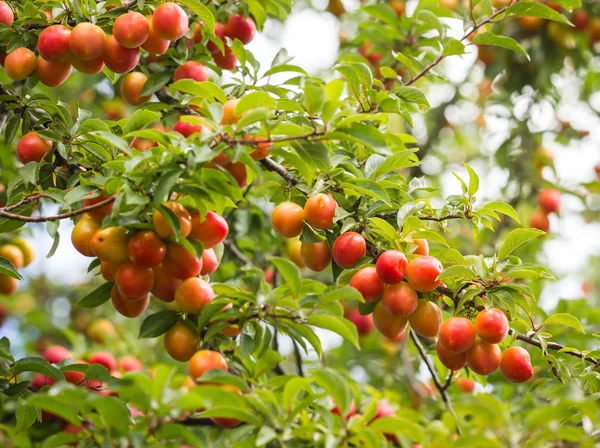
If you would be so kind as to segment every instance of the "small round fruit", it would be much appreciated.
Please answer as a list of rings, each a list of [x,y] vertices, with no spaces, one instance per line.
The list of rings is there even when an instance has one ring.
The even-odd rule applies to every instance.
[[[136,301],[126,300],[120,295],[116,286],[113,286],[111,293],[111,300],[114,307],[117,312],[126,317],[130,318],[134,318],[139,316],[145,311],[149,304],[150,300],[150,296],[149,294],[142,298]]]
[[[187,138],[194,134],[202,132],[203,127],[201,123],[196,124],[186,121],[180,120],[173,126],[173,131],[177,132]]]
[[[331,264],[331,251],[328,242],[324,241],[316,243],[310,243],[303,241],[301,245],[300,255],[305,265],[311,270],[317,272],[325,270]]]
[[[409,322],[414,332],[420,336],[430,338],[434,338],[438,335],[440,327],[442,323],[442,314],[438,305],[433,302],[422,299],[418,300],[418,306],[414,313],[409,318]]]
[[[37,67],[37,59],[34,53],[27,48],[21,47],[14,50],[7,55],[4,62],[4,69],[8,77],[16,81],[20,81],[25,79],[34,73]]]
[[[350,286],[358,290],[366,302],[372,302],[380,299],[384,293],[385,285],[378,276],[375,267],[365,267],[356,272],[353,276],[350,282]]]
[[[369,335],[374,328],[373,318],[372,313],[364,316],[360,314],[358,308],[353,308],[346,317],[349,320],[355,325],[359,336]]]
[[[97,221],[89,217],[82,217],[77,223],[74,228],[71,235],[71,241],[76,250],[81,254],[87,257],[94,257],[95,255],[91,248],[91,241],[94,235],[99,231],[101,224]]]
[[[182,282],[182,280],[171,276],[163,265],[160,265],[153,268],[155,281],[151,292],[155,297],[164,302],[169,303],[175,301],[175,294],[178,287]]]
[[[170,43],[168,40],[163,39],[155,32],[153,23],[152,16],[145,16],[149,26],[149,34],[147,39],[142,46],[143,49],[152,54],[156,55],[160,55],[165,53],[169,49]]]
[[[206,372],[216,369],[226,371],[228,370],[228,364],[226,358],[218,352],[210,350],[202,350],[195,353],[190,360],[188,368],[190,377],[196,381],[203,376]]]
[[[494,344],[491,344],[479,339],[472,346],[467,352],[467,362],[472,371],[480,375],[488,375],[494,372],[499,367],[501,360],[501,351],[498,345]]]
[[[508,320],[505,314],[502,310],[495,308],[491,308],[482,311],[478,314],[475,320],[475,329],[479,337],[488,343],[497,344],[503,341],[508,334],[509,328]]]
[[[384,291],[381,303],[388,314],[397,317],[407,317],[414,313],[418,306],[418,297],[416,291],[404,281],[399,283],[387,285]]]
[[[39,81],[43,84],[50,87],[56,87],[64,83],[68,79],[72,72],[72,65],[68,60],[59,62],[51,62],[47,61],[40,56],[38,59],[37,72]]]
[[[227,236],[229,232],[229,228],[226,219],[214,212],[208,211],[204,219],[205,220],[200,220],[200,215],[198,212],[191,214],[191,227],[190,238],[200,241],[203,245],[203,247],[208,249],[213,248],[224,240]]]
[[[547,233],[550,229],[550,222],[547,213],[541,210],[537,210],[532,213],[530,217],[530,226],[537,229]]]
[[[153,15],[153,26],[156,33],[160,38],[170,41],[174,41],[183,37],[187,32],[189,28],[189,22],[188,17],[184,10],[176,4],[172,2],[166,2],[157,7]]]
[[[14,278],[4,274],[0,274],[0,295],[9,295],[13,294],[16,290],[18,286],[18,280]]]
[[[406,273],[409,284],[416,290],[420,292],[431,292],[441,285],[441,281],[437,280],[437,277],[443,272],[443,266],[436,258],[426,255],[428,256],[421,256],[414,259],[408,264]]]
[[[165,333],[164,340],[164,345],[168,354],[174,359],[181,362],[188,362],[196,352],[200,340],[197,332],[189,326],[182,322],[178,322]]]
[[[500,369],[505,378],[512,382],[517,383],[524,382],[530,379],[533,374],[533,370],[529,353],[523,347],[513,346],[504,351],[501,356]]]
[[[143,370],[143,364],[134,356],[127,355],[119,358],[118,363],[118,368],[123,372],[127,372],[138,371]]]
[[[127,248],[129,258],[135,266],[143,268],[152,268],[162,263],[166,255],[166,245],[162,239],[153,231],[141,231],[137,233],[129,240]]]
[[[132,72],[127,74],[121,82],[120,89],[121,97],[129,104],[133,106],[138,106],[150,100],[152,95],[140,96],[148,79],[146,75],[140,72]]]
[[[100,364],[104,366],[111,372],[115,370],[117,366],[117,362],[115,358],[111,353],[105,352],[97,352],[90,355],[89,360],[89,364]]]
[[[154,273],[152,269],[148,268],[143,268],[137,267],[131,263],[125,263],[118,268],[115,278],[115,283],[122,298],[126,300],[135,301],[142,299],[149,294],[153,286],[154,280]]]
[[[542,208],[541,209],[548,213],[560,213],[561,195],[559,191],[554,189],[547,188],[540,191],[537,198],[538,205]]]
[[[90,323],[87,329],[87,333],[91,340],[99,344],[103,344],[111,338],[115,336],[116,332],[115,328],[111,321],[107,319],[97,319]]]
[[[474,391],[475,387],[476,384],[474,380],[462,377],[460,377],[455,380],[456,384],[461,391],[461,392],[466,393],[471,393]]]
[[[119,16],[115,21],[113,27],[113,35],[117,42],[123,46],[123,47],[131,49],[140,47],[145,43],[149,36],[150,30],[148,22],[145,16],[137,12],[132,11]]]
[[[70,38],[70,47],[73,54],[82,61],[88,61],[96,59],[103,54],[106,36],[103,30],[98,26],[88,22],[84,22],[79,24],[72,30]]]
[[[97,231],[93,236],[90,242],[90,246],[92,251],[100,260],[115,264],[120,264],[125,262],[128,258],[127,250],[128,238],[127,229],[123,227],[108,227],[108,228]]]
[[[177,289],[175,295],[175,301],[181,310],[186,313],[197,314],[201,312],[204,307],[214,299],[214,292],[209,283],[202,279],[194,277],[184,280]]]
[[[412,241],[417,247],[413,253],[417,255],[429,255],[429,248],[428,241],[424,239],[416,238]]]
[[[271,223],[273,228],[277,233],[286,238],[293,238],[300,235],[304,228],[304,209],[297,204],[290,202],[283,202],[275,207],[271,215]]]
[[[215,272],[219,265],[217,256],[214,249],[205,249],[202,254],[202,269],[199,275],[209,275]]]
[[[439,359],[442,364],[449,369],[456,371],[461,369],[467,365],[467,352],[457,353],[451,352],[444,348],[439,339],[438,340],[436,346],[436,351]]]
[[[162,204],[167,208],[173,212],[177,218],[180,226],[179,233],[184,238],[190,235],[192,228],[192,218],[189,212],[185,208],[184,206],[176,202],[171,201]],[[165,238],[174,234],[174,230],[171,225],[158,209],[153,213],[153,226],[155,231],[161,238]]]
[[[476,338],[475,327],[469,319],[462,317],[452,317],[447,320],[441,325],[439,333],[439,343],[447,350],[454,353],[463,353],[470,349],[474,343]]]
[[[58,62],[66,60],[71,52],[70,44],[71,30],[62,25],[51,25],[43,30],[39,36],[38,41],[38,50],[41,57],[50,62]]]
[[[222,119],[221,121],[221,125],[232,125],[237,123],[241,119],[242,115],[236,115],[235,112],[240,99],[230,99],[224,103],[222,107],[223,113]]]
[[[291,239],[286,239],[285,244],[286,252],[289,259],[295,263],[298,267],[302,269],[306,267],[306,266],[302,260],[301,253],[301,248],[302,244],[298,237]]]
[[[184,79],[191,79],[195,81],[200,82],[208,81],[209,78],[207,69],[201,63],[194,61],[187,61],[176,69],[174,73],[173,80],[178,81]]]
[[[52,150],[53,145],[51,141],[43,139],[34,131],[33,131],[23,135],[17,144],[16,151],[17,157],[22,164],[26,164],[30,162],[41,162]]]
[[[111,36],[106,39],[104,49],[103,58],[107,68],[118,74],[130,72],[137,66],[140,58],[140,52],[139,48],[130,49],[123,46],[116,40],[114,36]]]
[[[80,59],[73,55],[70,55],[69,61],[72,65],[78,72],[91,75],[100,73],[103,69],[105,65],[103,57],[101,56],[92,60],[86,61]]]
[[[202,266],[202,258],[198,259],[184,247],[176,243],[169,243],[167,246],[167,254],[162,264],[168,274],[172,277],[184,280],[185,279],[195,277],[201,272]]]
[[[224,27],[224,35],[233,39],[238,39],[245,45],[250,43],[254,38],[256,34],[256,25],[250,17],[247,18],[240,14],[232,14],[229,18]]]
[[[14,13],[10,6],[6,3],[4,1],[0,1],[0,22],[8,27],[10,27],[12,24],[14,20]]]
[[[408,261],[405,255],[400,250],[387,250],[377,259],[376,266],[377,274],[384,283],[389,284],[396,284],[402,281],[405,275],[408,265]]]
[[[332,227],[334,217],[337,207],[337,203],[331,194],[327,194],[319,193],[309,198],[306,203],[304,208],[305,216],[305,220],[313,227],[317,229],[326,230]]]
[[[375,327],[381,334],[390,339],[396,339],[406,328],[409,320],[405,317],[393,316],[387,312],[383,306],[382,302],[379,302],[375,307],[373,314],[373,320]]]
[[[17,237],[12,240],[12,244],[16,245],[21,251],[23,255],[23,267],[30,265],[34,258],[34,250],[30,242],[25,239],[20,237]]]
[[[338,237],[334,242],[332,249],[332,256],[338,266],[342,267],[344,269],[352,269],[366,254],[366,241],[361,235],[355,232],[346,232]]]
[[[42,354],[43,358],[47,360],[51,364],[56,364],[66,359],[71,359],[72,356],[69,350],[62,346],[54,345],[56,346],[50,346],[43,350]]]
[[[22,252],[20,248],[13,244],[6,244],[1,246],[0,247],[0,256],[9,260],[16,269],[20,269],[24,267],[24,257]]]

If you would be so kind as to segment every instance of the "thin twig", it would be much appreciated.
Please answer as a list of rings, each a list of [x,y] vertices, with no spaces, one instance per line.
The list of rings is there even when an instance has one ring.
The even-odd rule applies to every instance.
[[[111,197],[92,205],[86,206],[80,209],[52,216],[46,216],[32,217],[11,213],[4,208],[0,208],[0,216],[8,219],[25,222],[33,222],[38,223],[43,222],[54,221],[71,218],[72,217],[81,215],[85,213],[99,209],[112,203],[115,201],[115,197]]]

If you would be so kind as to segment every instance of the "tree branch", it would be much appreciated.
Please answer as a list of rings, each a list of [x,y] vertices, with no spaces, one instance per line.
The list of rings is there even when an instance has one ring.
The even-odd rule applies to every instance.
[[[224,246],[230,251],[232,255],[245,265],[252,264],[252,260],[244,254],[241,251],[237,246],[232,240],[227,240],[227,239],[223,241]]]
[[[98,203],[84,207],[80,209],[56,215],[50,216],[31,217],[12,213],[8,211],[13,209],[16,207],[12,206],[0,208],[0,217],[2,217],[13,220],[27,222],[33,222],[38,223],[66,219],[99,209],[114,202],[115,198],[113,196]],[[25,204],[23,203],[19,205]]]

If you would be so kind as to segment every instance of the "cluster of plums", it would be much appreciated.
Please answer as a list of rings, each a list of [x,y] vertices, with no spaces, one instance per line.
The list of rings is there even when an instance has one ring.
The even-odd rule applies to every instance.
[[[533,212],[530,217],[530,223],[531,227],[547,232],[550,230],[550,223],[548,215],[552,213],[559,213],[561,205],[561,195],[558,190],[550,188],[540,190],[537,197],[537,202],[540,208],[540,209]]]
[[[71,238],[74,246],[84,256],[100,258],[100,273],[105,280],[115,283],[111,296],[114,307],[122,315],[132,318],[141,315],[149,304],[150,294],[167,303],[174,302],[183,313],[197,314],[213,299],[214,293],[209,283],[197,275],[210,275],[218,268],[218,260],[213,248],[224,240],[228,233],[228,225],[224,218],[210,211],[202,218],[198,212],[189,213],[179,202],[170,201],[163,204],[178,218],[181,237],[189,237],[202,243],[204,249],[201,254],[196,255],[173,239],[174,231],[165,217],[157,210],[153,216],[153,230],[130,231],[123,227],[112,227],[102,228],[102,220],[111,213],[112,203],[83,215],[74,227]],[[96,192],[91,197],[84,199],[84,206],[94,205],[105,199],[103,195]]]
[[[33,261],[34,253],[33,249],[27,240],[20,237],[15,237],[5,244],[0,245],[0,257],[9,260],[16,269],[20,269],[27,266]],[[5,274],[0,274],[0,295],[10,295],[14,293],[18,286],[18,280]]]
[[[20,47],[3,56],[1,60],[7,75],[14,80],[23,80],[36,73],[40,81],[47,86],[55,87],[65,82],[69,77],[73,68],[84,74],[98,74],[106,67],[113,72],[119,74],[130,72],[138,65],[142,48],[155,57],[168,51],[171,42],[181,39],[189,31],[189,21],[186,12],[173,1],[160,4],[151,16],[145,16],[137,12],[126,12],[115,20],[111,35],[107,37],[103,29],[95,24],[87,22],[79,23],[72,29],[60,24],[50,25],[40,33],[37,44],[38,57],[28,48]],[[238,61],[224,38],[238,39],[245,45],[255,38],[256,28],[254,21],[239,14],[231,15],[225,25],[216,23],[215,35],[223,42],[223,52],[210,40],[205,44],[218,66],[225,69],[234,69]],[[121,92],[124,99],[132,105],[136,106],[150,99],[140,96],[147,79],[143,73],[135,72],[124,77],[121,86]],[[208,72],[202,64],[189,60],[175,70],[174,81],[187,78],[199,81],[208,81]],[[14,20],[14,13],[7,3],[0,1],[0,22],[10,27]],[[200,28],[197,24],[189,45],[200,43],[205,40]]]

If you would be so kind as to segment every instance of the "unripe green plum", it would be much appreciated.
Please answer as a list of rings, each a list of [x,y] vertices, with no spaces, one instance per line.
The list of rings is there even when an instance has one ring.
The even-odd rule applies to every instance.
[[[126,317],[130,318],[134,318],[140,316],[146,309],[150,301],[150,295],[148,294],[140,299],[136,301],[126,300],[120,295],[116,286],[113,286],[111,293],[111,300],[114,307],[117,312]]]
[[[99,26],[86,22],[78,24],[71,32],[69,44],[73,55],[82,61],[90,61],[98,58],[102,56],[106,39],[106,36],[103,30]]]
[[[37,59],[34,53],[27,48],[21,47],[14,50],[7,55],[4,61],[4,69],[6,73],[12,80],[19,81],[25,79],[34,73],[37,67]]]
[[[315,243],[310,243],[303,241],[301,245],[300,255],[305,265],[311,270],[317,272],[325,270],[331,264],[331,251],[328,242],[324,241]]]
[[[197,314],[201,312],[204,307],[214,299],[214,292],[209,283],[202,279],[194,277],[184,280],[177,289],[175,295],[175,301],[181,310],[186,313]]]
[[[194,61],[187,61],[176,69],[174,73],[173,80],[178,81],[184,79],[191,79],[195,81],[200,82],[208,81],[209,78],[207,69],[201,63]]]
[[[497,344],[503,341],[508,334],[509,328],[508,319],[502,310],[495,308],[490,308],[480,312],[477,316],[475,322],[475,329],[479,337],[488,343]]]
[[[84,215],[77,223],[74,228],[71,235],[72,244],[79,253],[87,257],[94,257],[95,255],[91,248],[91,241],[96,232],[100,230],[102,224],[88,216]]]
[[[141,231],[137,233],[129,240],[127,249],[129,258],[135,266],[146,268],[152,268],[161,264],[166,255],[166,244],[154,231]]]
[[[138,267],[131,263],[125,263],[118,268],[115,278],[115,283],[120,294],[123,299],[133,301],[140,300],[150,293],[154,282],[154,273],[152,269]]]
[[[153,24],[156,34],[163,39],[170,41],[174,41],[183,37],[189,29],[189,22],[188,17],[184,10],[176,4],[172,2],[166,2],[157,7],[153,15]]]
[[[398,317],[407,317],[414,313],[418,306],[418,297],[416,291],[405,282],[401,282],[399,283],[387,285],[383,293],[382,302],[384,308],[388,314]]]
[[[150,100],[151,95],[145,96],[140,96],[148,79],[146,75],[140,72],[131,72],[125,76],[121,82],[120,89],[121,97],[129,104],[133,106],[138,106]]]
[[[418,306],[414,313],[410,315],[409,322],[415,333],[422,337],[433,338],[437,336],[442,322],[442,314],[440,308],[433,302],[422,299],[418,300]]]
[[[165,333],[164,340],[164,345],[167,352],[172,358],[183,363],[189,361],[196,352],[200,341],[198,333],[188,325],[182,322],[178,322]]]
[[[441,285],[441,281],[437,280],[437,277],[443,272],[443,266],[437,259],[431,256],[421,256],[412,260],[407,267],[406,273],[409,284],[416,290],[420,292],[431,292]]]
[[[384,293],[385,285],[378,276],[375,267],[365,267],[356,272],[353,276],[350,282],[350,286],[358,290],[361,294],[364,300],[367,302],[375,301],[380,299]]]
[[[529,353],[523,347],[513,346],[505,350],[501,355],[500,370],[507,380],[517,383],[524,382],[530,379],[533,374],[533,370]]]
[[[441,325],[439,333],[439,341],[446,350],[455,353],[460,353],[468,351],[474,343],[476,338],[475,327],[469,319],[462,317],[451,317]]]
[[[185,208],[184,206],[176,202],[171,201],[162,204],[167,208],[173,212],[177,218],[180,226],[179,233],[182,237],[187,237],[190,233],[192,229],[192,218],[189,212]],[[165,238],[174,234],[174,230],[166,219],[158,209],[153,213],[153,226],[155,231],[161,238]]]
[[[451,352],[444,348],[439,338],[436,345],[436,352],[441,363],[446,367],[451,370],[457,371],[461,369],[467,365],[467,352],[457,353]]]
[[[93,253],[96,256],[102,261],[104,261],[115,264],[120,264],[126,262],[128,259],[127,249],[128,239],[127,229],[123,227],[108,227],[108,228],[97,231],[93,236],[90,242],[90,246]]]
[[[406,317],[394,316],[388,313],[383,306],[382,302],[379,302],[375,307],[373,313],[373,321],[376,328],[381,334],[390,339],[395,339],[407,328],[408,320]]]
[[[376,265],[377,274],[382,281],[387,284],[396,284],[402,281],[405,275],[407,269],[408,263],[406,256],[400,250],[388,250],[382,253],[377,260]]]
[[[51,141],[42,138],[34,131],[33,131],[23,135],[17,144],[16,151],[17,157],[21,163],[26,164],[30,162],[41,162],[52,150],[53,145]]]
[[[488,375],[494,372],[499,367],[501,360],[501,350],[497,344],[491,344],[479,339],[478,339],[467,352],[467,362],[472,371],[480,375]]]
[[[54,62],[47,61],[40,56],[38,59],[37,70],[37,74],[40,81],[43,84],[50,87],[56,87],[64,83],[68,79],[72,72],[72,66],[69,60]]]
[[[140,57],[140,52],[139,48],[130,49],[123,46],[116,40],[114,36],[110,36],[105,40],[103,58],[107,68],[116,73],[120,74],[132,71],[138,64]]]
[[[198,379],[202,377],[206,373],[211,370],[219,370],[228,371],[228,364],[226,358],[218,352],[210,350],[202,350],[195,353],[190,360],[188,367],[189,375],[194,381],[198,383]]]
[[[361,235],[355,232],[346,232],[338,237],[334,242],[332,249],[332,256],[338,266],[342,267],[344,269],[352,269],[366,254],[366,241]]]
[[[213,248],[223,241],[227,236],[229,232],[229,228],[226,219],[209,210],[203,220],[201,220],[200,214],[196,212],[191,215],[191,228],[190,237],[199,241],[203,244],[204,248],[208,249]]]
[[[189,278],[196,277],[201,272],[202,266],[202,260],[197,258],[183,246],[176,243],[169,243],[167,246],[167,253],[163,262],[163,266],[168,274],[173,277],[184,280]]]
[[[319,193],[309,198],[306,203],[304,208],[305,216],[305,220],[313,227],[317,229],[327,230],[333,226],[333,220],[337,207],[337,203],[331,194],[327,194]]]
[[[304,209],[297,204],[290,202],[283,202],[275,207],[271,215],[271,223],[273,228],[277,233],[286,238],[293,238],[300,235],[304,228]]]
[[[154,284],[151,293],[161,301],[169,303],[175,301],[175,294],[178,287],[182,282],[182,280],[174,277],[169,274],[164,266],[162,264],[153,268],[154,274]]]
[[[71,30],[62,25],[51,25],[42,31],[38,39],[38,50],[41,57],[47,61],[52,62],[58,62],[65,61],[71,53],[70,40]]]
[[[115,21],[113,25],[113,36],[119,44],[126,48],[132,49],[137,48],[143,45],[149,37],[150,29],[146,17],[139,13],[131,11],[119,16]]]

